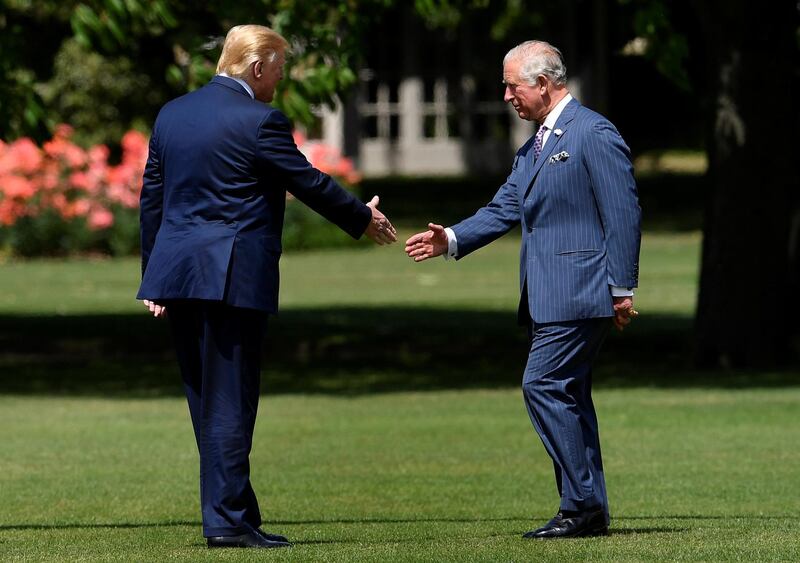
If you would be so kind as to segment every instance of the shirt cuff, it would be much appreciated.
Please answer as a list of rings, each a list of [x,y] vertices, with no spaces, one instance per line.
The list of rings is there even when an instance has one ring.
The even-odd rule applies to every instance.
[[[455,233],[449,226],[444,229],[448,239],[448,248],[447,253],[443,255],[444,259],[448,260],[451,258],[456,258],[458,255],[457,239]]]
[[[631,297],[635,295],[632,289],[624,287],[613,286],[609,286],[610,288],[612,297]]]

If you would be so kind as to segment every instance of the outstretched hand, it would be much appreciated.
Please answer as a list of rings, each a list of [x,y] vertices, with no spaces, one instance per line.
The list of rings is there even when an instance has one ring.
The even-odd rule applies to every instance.
[[[631,297],[614,297],[613,300],[614,315],[613,320],[615,326],[620,332],[630,323],[632,318],[636,317],[639,313],[633,308],[633,301]]]
[[[418,262],[444,254],[448,251],[448,238],[443,226],[432,223],[428,223],[429,230],[412,236],[406,242],[405,252],[416,262]]]
[[[397,241],[395,228],[382,212],[377,209],[379,202],[379,198],[376,194],[367,205],[370,209],[372,213],[372,217],[368,226],[365,232],[367,236],[379,245],[390,244]]]

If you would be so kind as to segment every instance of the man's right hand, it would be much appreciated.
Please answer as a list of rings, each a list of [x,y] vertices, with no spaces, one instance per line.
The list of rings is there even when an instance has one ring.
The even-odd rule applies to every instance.
[[[414,235],[406,241],[405,252],[417,262],[445,254],[448,250],[448,238],[443,226],[432,223],[428,223],[429,230],[425,232],[419,233]]]
[[[367,236],[379,245],[390,244],[397,241],[395,228],[384,214],[377,209],[379,202],[379,198],[376,194],[367,205],[370,209],[372,213],[372,217],[368,226],[365,232]]]

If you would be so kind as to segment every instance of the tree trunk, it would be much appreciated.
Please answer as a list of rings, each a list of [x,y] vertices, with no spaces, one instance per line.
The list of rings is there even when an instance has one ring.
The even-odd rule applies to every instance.
[[[793,342],[798,333],[796,316],[800,285],[798,281],[798,230],[800,223],[797,168],[800,158],[797,150],[798,118],[795,104],[797,48],[796,39],[796,2],[783,0],[756,9],[745,0],[703,2],[701,18],[706,40],[713,120],[709,125],[708,148],[709,158],[708,185],[710,189],[706,209],[700,287],[696,324],[697,362],[704,367],[763,367],[779,365],[791,359]]]

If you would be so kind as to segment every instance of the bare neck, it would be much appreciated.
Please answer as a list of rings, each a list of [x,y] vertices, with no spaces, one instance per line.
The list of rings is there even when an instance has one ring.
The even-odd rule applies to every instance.
[[[547,94],[547,108],[540,120],[539,123],[543,123],[547,117],[552,111],[569,93],[567,86],[555,86],[552,91]]]

